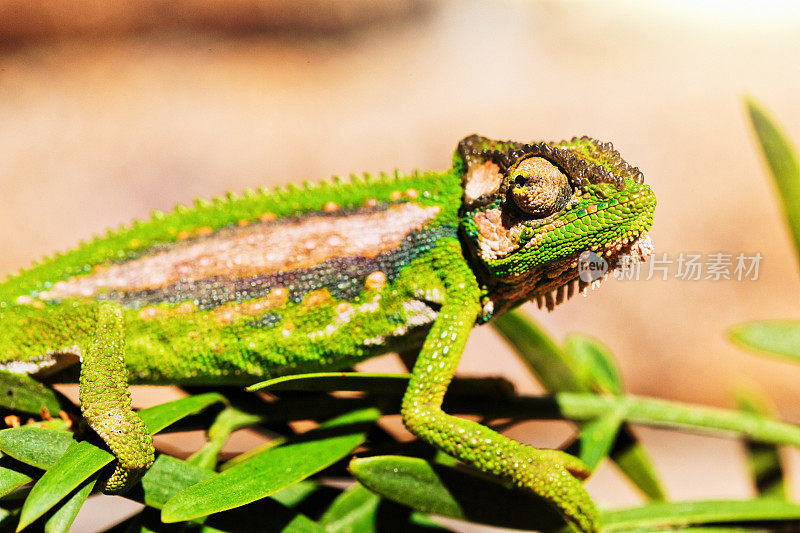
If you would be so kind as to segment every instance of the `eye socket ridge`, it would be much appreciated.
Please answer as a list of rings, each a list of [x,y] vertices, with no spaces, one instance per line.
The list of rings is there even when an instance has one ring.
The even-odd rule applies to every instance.
[[[542,157],[534,156],[522,160],[513,167],[509,173],[513,178],[510,189],[510,193],[516,206],[525,213],[535,218],[544,218],[562,209],[572,196],[573,191],[566,174],[550,161]]]

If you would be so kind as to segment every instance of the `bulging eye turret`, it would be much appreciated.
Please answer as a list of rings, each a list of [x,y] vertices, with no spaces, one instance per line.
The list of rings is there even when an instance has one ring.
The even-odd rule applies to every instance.
[[[521,161],[511,168],[509,174],[511,180],[510,193],[519,209],[534,218],[543,218],[561,210],[567,203],[572,195],[572,189],[567,176],[556,166],[546,159],[541,157],[530,157]]]

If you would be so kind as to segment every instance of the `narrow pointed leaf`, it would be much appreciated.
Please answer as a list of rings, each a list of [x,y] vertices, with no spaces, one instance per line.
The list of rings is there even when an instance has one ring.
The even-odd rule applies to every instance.
[[[445,527],[438,523],[431,517],[420,512],[415,511],[410,514],[408,522],[410,526],[410,530],[419,533],[426,531],[437,532],[448,532],[452,530]]]
[[[166,503],[162,512],[162,521],[169,522],[188,520],[241,506],[265,497],[297,482],[327,467],[344,457],[364,441],[368,428],[379,416],[377,409],[363,409],[337,417],[285,444],[268,450],[205,481],[183,490]]]
[[[142,479],[141,484],[143,490],[141,494],[136,494],[134,499],[156,509],[161,509],[170,498],[184,489],[218,475],[187,462],[165,455],[160,455]],[[270,498],[286,507],[292,507],[301,501],[317,488],[317,483],[302,481],[273,494]],[[302,517],[298,518],[293,514],[289,514],[273,506],[272,511],[276,511],[283,517],[289,517],[286,521],[291,528],[308,526],[309,519]],[[206,524],[201,530],[210,532],[215,531],[230,531],[230,529],[217,529]],[[239,508],[244,513],[253,512],[249,506]],[[236,518],[229,514],[223,521],[231,521]],[[261,530],[266,527],[262,524],[257,529]],[[263,519],[262,515],[256,514],[259,518]]]
[[[600,521],[604,532],[620,531],[665,529],[673,527],[684,527],[693,525],[759,522],[769,522],[800,521],[800,505],[769,498],[765,499],[745,500],[696,501],[668,503],[660,502],[632,508],[601,513]],[[763,524],[753,524],[763,528]]]
[[[800,321],[790,320],[774,321],[760,321],[745,323],[734,327],[729,332],[732,340],[746,348],[770,355],[780,357],[800,364]]]
[[[397,374],[387,373],[345,372],[321,372],[284,376],[260,382],[247,388],[250,392],[264,389],[281,390],[328,391],[359,391],[381,393],[391,392],[402,393],[407,386],[410,374],[401,373]]]
[[[0,430],[0,451],[24,463],[42,469],[48,469],[62,456],[73,441],[73,436],[71,432],[34,427],[24,426],[23,427]]]
[[[625,414],[624,405],[619,408],[613,410],[584,425],[583,425],[579,439],[580,447],[579,456],[590,469],[594,470],[602,459],[609,454],[616,440],[620,428],[623,422]]]
[[[236,456],[225,462],[219,466],[219,471],[225,471],[258,455],[268,450],[283,444],[288,440],[287,437],[279,437],[263,443]]]
[[[622,394],[624,390],[621,376],[611,353],[608,348],[595,339],[581,334],[573,334],[566,337],[565,342],[565,350],[570,353],[583,368],[586,374],[590,375],[595,391],[610,394]]]
[[[13,519],[15,515],[14,515],[8,510],[0,507],[0,527],[4,531],[11,531],[13,528],[10,523]]]
[[[756,489],[760,496],[781,499],[786,499],[787,494],[785,480],[785,476],[778,447],[773,444],[767,444],[745,440],[745,446],[749,467]],[[774,416],[774,409],[768,399],[761,393],[753,389],[741,389],[735,395],[736,403],[742,411],[757,414],[768,417]]]
[[[423,512],[502,527],[526,529],[551,529],[564,526],[564,521],[547,502],[532,495],[509,489],[494,480],[484,478],[450,467],[435,464],[422,459],[399,456],[376,456],[365,458],[355,458],[350,463],[350,471],[361,484],[384,497]]]
[[[216,475],[212,472],[178,459],[163,454],[158,456],[152,467],[146,472],[141,481],[143,492],[143,503],[151,507],[161,509],[168,500],[182,490]]]
[[[380,497],[360,484],[356,483],[336,498],[320,519],[319,523],[330,533],[347,533],[352,532],[375,533],[377,524],[376,517]]]
[[[249,392],[264,389],[279,390],[334,391],[358,391],[382,394],[402,394],[407,387],[411,374],[407,373],[328,372],[284,376],[264,381],[248,387]],[[449,395],[485,395],[493,397],[511,394],[514,390],[513,385],[507,380],[503,378],[454,378],[447,390]]]
[[[155,434],[177,421],[183,418],[197,413],[216,403],[227,403],[225,397],[217,393],[211,392],[191,396],[140,410],[138,413],[147,427],[150,434]]]
[[[9,457],[5,456],[0,458],[0,498],[4,497],[16,489],[32,480],[31,476],[21,470],[23,469],[22,465]]]
[[[98,470],[113,460],[113,455],[87,442],[83,441],[72,444],[61,458],[36,482],[23,506],[17,531],[22,529],[44,514]]]
[[[39,415],[42,408],[46,408],[51,415],[56,415],[61,409],[57,394],[49,387],[24,374],[16,374],[0,370],[0,407],[35,415]]]
[[[233,407],[229,406],[219,412],[207,433],[208,441],[201,449],[190,457],[187,462],[212,471],[216,466],[219,454],[230,434],[237,430],[257,423],[263,420],[261,416],[245,412]]]
[[[513,348],[522,361],[547,389],[554,392],[565,391],[573,391],[588,392],[592,389],[580,373],[579,367],[572,357],[559,347],[557,343],[537,324],[519,311],[512,311],[498,317],[491,323],[500,334]]]
[[[796,251],[800,255],[800,164],[796,153],[787,137],[754,99],[748,98],[746,103],[753,128],[756,134],[764,156],[779,194],[786,220],[794,239]]]
[[[656,473],[650,456],[642,444],[633,434],[627,426],[628,430],[619,432],[610,455],[622,472],[649,498],[657,501],[666,500],[666,493],[662,484]]]
[[[95,485],[98,477],[98,473],[94,473],[90,478],[83,482],[61,506],[47,521],[45,525],[45,533],[67,533],[81,508],[85,502]]]

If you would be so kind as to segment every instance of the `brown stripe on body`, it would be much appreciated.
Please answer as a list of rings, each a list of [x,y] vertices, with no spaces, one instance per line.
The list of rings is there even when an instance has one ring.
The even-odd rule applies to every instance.
[[[311,268],[332,259],[347,257],[373,258],[397,248],[407,235],[422,228],[438,214],[439,207],[424,207],[414,203],[403,203],[381,211],[359,212],[340,216],[320,215],[279,223],[264,223],[241,227],[226,228],[208,236],[169,245],[154,252],[120,264],[113,264],[91,274],[56,283],[51,289],[38,295],[43,299],[98,296],[108,292],[129,292],[154,291],[179,284],[211,279],[239,279]]]

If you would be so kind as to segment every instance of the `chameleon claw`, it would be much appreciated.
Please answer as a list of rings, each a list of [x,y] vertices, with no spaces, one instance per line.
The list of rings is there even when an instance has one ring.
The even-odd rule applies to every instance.
[[[522,488],[528,490],[550,502],[568,523],[583,532],[594,532],[598,530],[598,520],[596,507],[581,482],[588,474],[588,470],[582,461],[558,450],[540,450],[531,448],[524,453],[528,459],[528,468],[521,469],[514,476],[516,484]]]

